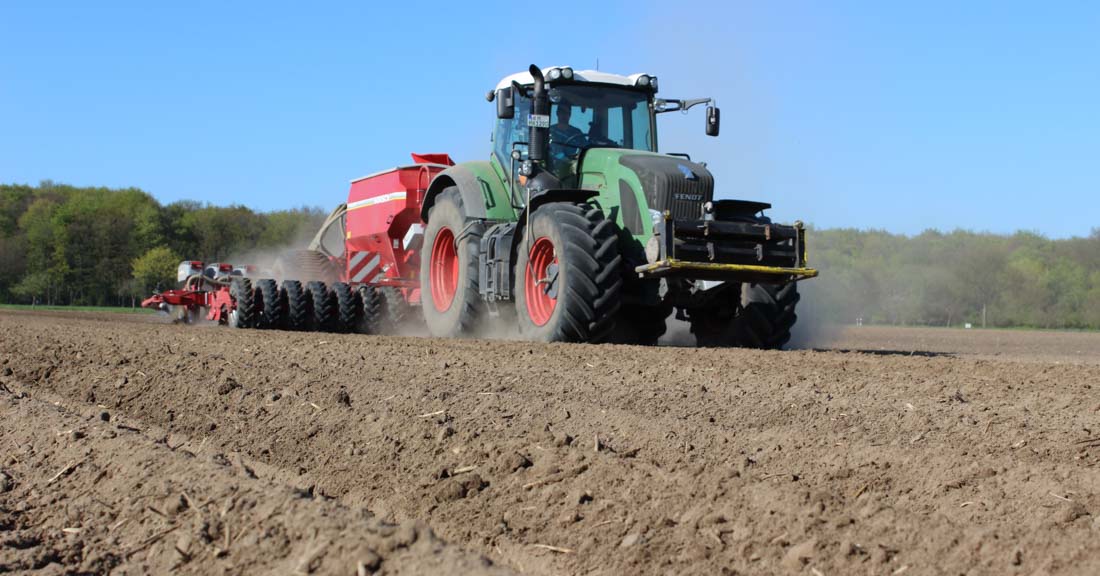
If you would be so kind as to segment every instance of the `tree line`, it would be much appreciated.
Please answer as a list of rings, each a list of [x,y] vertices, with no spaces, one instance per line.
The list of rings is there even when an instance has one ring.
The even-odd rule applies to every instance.
[[[71,305],[130,305],[151,293],[158,285],[167,288],[175,281],[177,263],[185,259],[220,261],[262,250],[274,250],[307,240],[319,228],[326,214],[318,208],[303,208],[259,213],[240,205],[221,207],[185,200],[164,205],[140,189],[81,188],[45,181],[36,186],[0,184],[0,302]]]
[[[878,230],[809,230],[810,265],[821,269],[821,277],[801,283],[803,298],[799,313],[827,322],[949,326],[967,323],[979,326],[1062,328],[1100,328],[1100,228],[1086,238],[1050,239],[1029,231],[1006,235],[958,231],[947,233],[928,231],[912,237]],[[176,266],[184,258],[215,262],[304,245],[324,220],[325,210],[306,208],[259,213],[241,205],[218,207],[185,200],[163,205],[141,189],[78,188],[46,181],[37,186],[0,185],[0,302],[93,305],[127,305],[151,293],[158,284],[167,287],[175,281]]]
[[[825,321],[848,323],[862,322],[879,324],[958,326],[969,323],[977,327],[1100,328],[1100,229],[1095,229],[1087,238],[1051,239],[1029,231],[1006,235],[960,231],[945,233],[930,230],[912,237],[878,230],[833,229],[808,231],[809,264],[821,270],[821,277],[802,283],[804,313]]]

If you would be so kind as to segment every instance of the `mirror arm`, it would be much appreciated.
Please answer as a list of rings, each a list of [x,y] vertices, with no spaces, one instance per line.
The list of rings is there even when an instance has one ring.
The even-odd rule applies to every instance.
[[[676,111],[686,111],[700,104],[709,104],[713,102],[712,98],[701,98],[697,99],[679,100],[657,99],[654,104],[655,110],[658,114]]]

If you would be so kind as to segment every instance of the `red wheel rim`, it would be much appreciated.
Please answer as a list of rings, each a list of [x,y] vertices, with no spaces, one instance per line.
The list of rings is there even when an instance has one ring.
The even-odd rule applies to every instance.
[[[555,309],[557,298],[547,294],[548,283],[546,282],[549,268],[557,262],[553,243],[549,238],[544,237],[537,239],[530,251],[526,268],[524,291],[527,311],[530,319],[536,326],[543,326],[549,321]]]
[[[449,309],[457,293],[459,272],[459,260],[455,244],[455,235],[448,227],[443,227],[438,232],[434,240],[431,252],[430,269],[430,285],[433,304],[437,311],[444,312]]]

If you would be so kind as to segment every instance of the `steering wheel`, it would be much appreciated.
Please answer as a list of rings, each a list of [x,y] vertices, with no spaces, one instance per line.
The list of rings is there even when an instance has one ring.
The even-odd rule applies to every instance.
[[[584,133],[580,132],[571,135],[561,142],[554,142],[557,144],[574,148],[580,149],[584,147],[584,141],[587,137]]]
[[[589,147],[598,148],[619,148],[621,147],[619,143],[610,139],[596,136],[589,138]]]

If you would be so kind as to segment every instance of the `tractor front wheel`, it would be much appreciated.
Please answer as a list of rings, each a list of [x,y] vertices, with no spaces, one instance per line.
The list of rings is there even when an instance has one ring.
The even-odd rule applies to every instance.
[[[656,346],[660,337],[666,333],[666,321],[672,310],[671,306],[664,304],[660,304],[656,306],[646,306],[633,304],[622,306],[619,312],[612,341],[616,343],[649,346]]]
[[[421,259],[420,280],[424,317],[431,334],[437,337],[469,336],[475,329],[483,308],[478,289],[478,249],[483,227],[479,222],[466,220],[461,196],[457,187],[449,187],[438,196],[430,210],[424,236],[424,253]]]
[[[795,309],[800,297],[794,282],[782,285],[752,284],[732,285],[725,289],[729,292],[728,302],[716,302],[713,308],[689,310],[692,331],[696,337],[697,345],[703,347],[715,347],[734,346],[764,349],[780,349],[790,340],[793,327],[797,319]]]
[[[561,203],[544,204],[533,213],[520,244],[514,271],[516,309],[521,336],[537,341],[602,342],[611,334],[619,307],[622,284],[621,261],[613,222],[605,218],[599,209],[590,204]]]

